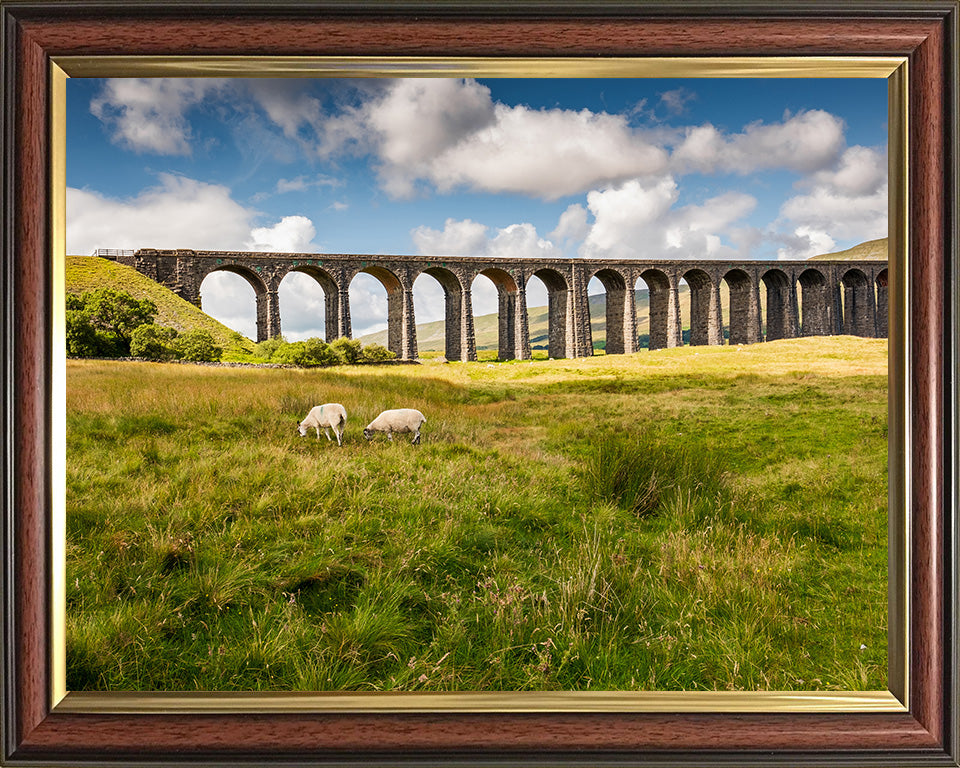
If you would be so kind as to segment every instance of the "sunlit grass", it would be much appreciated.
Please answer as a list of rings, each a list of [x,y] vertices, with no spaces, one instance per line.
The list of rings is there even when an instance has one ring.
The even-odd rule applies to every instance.
[[[739,348],[691,348],[581,359],[290,370],[82,361],[68,361],[68,685],[71,689],[266,690],[880,689],[886,686],[886,341],[837,337],[785,341]],[[420,447],[401,437],[366,443],[359,433],[382,409],[416,407],[428,417]],[[313,405],[341,401],[349,413],[344,445],[297,436],[295,425]]]

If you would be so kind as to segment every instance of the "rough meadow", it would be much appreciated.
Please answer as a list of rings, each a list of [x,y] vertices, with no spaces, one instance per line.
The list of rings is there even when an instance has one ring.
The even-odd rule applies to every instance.
[[[78,360],[68,361],[67,684],[71,690],[479,690],[878,689],[886,687],[887,491],[887,341],[832,336],[735,347],[697,347],[578,359],[295,370]],[[427,415],[419,447],[406,438],[363,440],[361,429],[383,409],[413,407]],[[341,402],[349,413],[343,447],[295,429],[313,405]]]

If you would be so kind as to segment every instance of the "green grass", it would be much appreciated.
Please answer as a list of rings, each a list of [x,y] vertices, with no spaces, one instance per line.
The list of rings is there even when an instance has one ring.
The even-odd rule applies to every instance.
[[[581,359],[309,370],[243,369],[119,362],[68,361],[67,661],[71,690],[471,690],[884,689],[886,682],[886,341],[833,337],[776,342],[740,348],[691,348]],[[417,407],[427,415],[422,445],[361,439],[361,428],[383,408]],[[315,403],[343,402],[349,414],[344,446],[296,436],[295,425]]]

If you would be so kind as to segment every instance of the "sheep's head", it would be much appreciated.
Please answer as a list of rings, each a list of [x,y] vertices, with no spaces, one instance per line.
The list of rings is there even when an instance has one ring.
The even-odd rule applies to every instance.
[[[302,424],[304,423],[297,423],[297,428],[300,436],[302,437],[306,436],[307,432],[307,428]]]
[[[369,428],[365,428],[363,431],[363,437],[367,440],[369,441],[372,437],[373,432]]]

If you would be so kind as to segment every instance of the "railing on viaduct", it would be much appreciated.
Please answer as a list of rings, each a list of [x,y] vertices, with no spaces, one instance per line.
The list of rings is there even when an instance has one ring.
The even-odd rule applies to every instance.
[[[300,254],[142,249],[117,255],[117,260],[133,267],[199,307],[203,278],[216,271],[229,271],[244,277],[256,293],[258,342],[281,333],[278,286],[289,272],[302,272],[314,278],[324,290],[326,338],[351,337],[349,285],[358,273],[370,274],[383,284],[388,298],[388,347],[404,360],[418,356],[412,285],[420,274],[430,274],[442,285],[445,297],[445,355],[448,360],[476,360],[471,287],[476,276],[486,275],[498,289],[499,359],[528,359],[531,355],[527,318],[526,288],[530,277],[537,276],[548,289],[550,357],[581,357],[593,354],[587,287],[595,276],[606,290],[606,353],[631,353],[638,349],[635,289],[641,279],[649,290],[649,348],[654,349],[682,346],[679,286],[682,279],[690,288],[690,345],[724,344],[720,283],[726,282],[729,292],[729,344],[744,344],[801,336],[847,334],[868,337],[887,337],[887,263],[883,261],[772,261],[529,259],[322,254]],[[765,292],[765,318],[760,295],[762,285]]]

